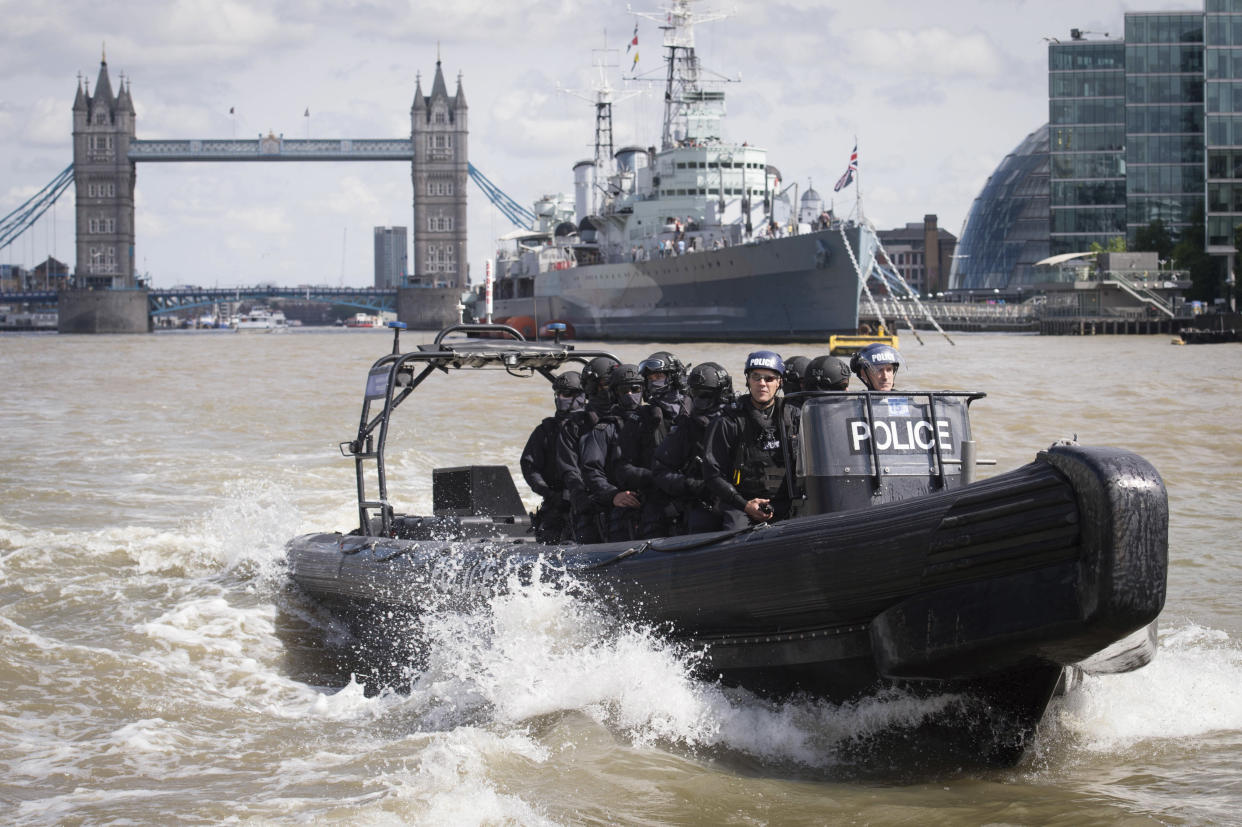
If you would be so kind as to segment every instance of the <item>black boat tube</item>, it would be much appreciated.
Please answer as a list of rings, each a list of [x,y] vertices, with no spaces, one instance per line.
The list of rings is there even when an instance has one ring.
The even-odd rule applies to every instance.
[[[1118,449],[1066,445],[1043,451],[1036,458],[1067,480],[1077,502],[1071,528],[1078,534],[1074,558],[1008,573],[983,581],[929,589],[885,609],[870,623],[870,638],[878,672],[889,678],[955,678],[1038,663],[1075,664],[1155,620],[1164,605],[1166,588],[1168,511],[1165,487],[1156,469],[1136,454]],[[976,538],[988,513],[954,515],[951,511],[940,522],[948,544],[962,544],[961,564],[977,565],[990,550],[986,537]]]

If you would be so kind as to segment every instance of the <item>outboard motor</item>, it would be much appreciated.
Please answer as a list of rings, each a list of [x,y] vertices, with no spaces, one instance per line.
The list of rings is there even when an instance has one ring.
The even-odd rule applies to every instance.
[[[800,461],[806,498],[802,514],[819,514],[856,509],[907,499],[942,490],[959,487],[973,480],[974,444],[971,437],[968,405],[985,394],[957,392],[827,392],[806,396],[802,407],[800,433]]]

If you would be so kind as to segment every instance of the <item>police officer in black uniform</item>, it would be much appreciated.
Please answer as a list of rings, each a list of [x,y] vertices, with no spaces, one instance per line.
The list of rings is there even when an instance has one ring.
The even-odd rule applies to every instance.
[[[850,369],[842,359],[829,355],[824,355],[811,360],[803,380],[804,390],[811,391],[842,391],[848,389],[850,374]]]
[[[653,493],[654,485],[650,471],[641,461],[644,418],[642,411],[645,389],[639,366],[630,364],[619,364],[609,373],[609,384],[614,402],[613,406],[581,440],[580,465],[586,490],[595,506],[608,514],[606,536],[609,541],[632,540],[639,536],[643,505]]]
[[[805,356],[795,356],[785,360],[785,373],[782,387],[785,395],[810,389],[805,386],[805,376],[811,360]]]
[[[574,412],[582,410],[585,403],[580,374],[576,371],[566,371],[555,378],[552,384],[556,409],[555,415],[544,419],[531,433],[520,459],[520,466],[524,478],[532,490],[544,499],[534,516],[535,537],[539,542],[554,544],[572,537],[570,505],[566,498],[556,457],[557,440],[562,426]]]
[[[716,497],[726,531],[790,516],[797,491],[797,439],[800,409],[795,405],[787,405],[778,393],[784,372],[784,363],[778,353],[761,349],[748,355],[745,368],[748,394],[741,397],[736,408],[712,423],[708,430],[704,469],[705,486]]]
[[[891,346],[879,343],[874,343],[864,347],[852,357],[850,366],[854,373],[858,375],[869,391],[890,391],[894,389],[896,375],[902,363],[899,352]]]
[[[642,431],[637,454],[627,458],[636,466],[654,472],[654,456],[677,422],[690,414],[690,400],[686,394],[687,366],[669,351],[656,351],[639,364],[639,369],[645,384],[647,404],[640,409],[643,416]],[[665,492],[654,483],[654,479],[640,472],[646,485],[638,536],[645,538],[667,536],[676,532],[679,512]]]
[[[678,518],[674,533],[697,533],[721,529],[721,516],[711,495],[706,491],[703,476],[703,458],[708,427],[733,402],[732,381],[727,371],[719,363],[707,362],[696,366],[689,372],[688,383],[691,411],[678,418],[673,428],[655,453],[652,470],[656,484],[670,500]]]
[[[580,444],[582,436],[592,430],[603,415],[608,413],[612,400],[606,378],[617,360],[601,355],[591,360],[581,372],[581,383],[586,399],[585,409],[571,414],[562,426],[557,442],[556,461],[567,498],[570,503],[574,540],[581,544],[602,542],[604,535],[603,514],[587,493],[580,467]]]

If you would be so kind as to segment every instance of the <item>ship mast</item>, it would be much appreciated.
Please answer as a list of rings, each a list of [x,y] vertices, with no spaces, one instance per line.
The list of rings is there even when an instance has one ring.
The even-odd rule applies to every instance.
[[[612,104],[625,101],[640,93],[636,90],[616,96],[608,78],[608,70],[618,68],[618,63],[609,63],[609,56],[617,54],[617,49],[593,49],[592,67],[599,71],[596,83],[591,95],[575,90],[563,90],[568,94],[593,103],[596,110],[594,152],[594,182],[592,187],[591,214],[598,214],[601,201],[601,182],[608,181],[614,172],[614,148],[612,118]]]
[[[663,45],[666,50],[666,68],[662,146],[663,151],[673,148],[681,141],[694,138],[721,136],[702,134],[709,120],[717,126],[722,113],[724,92],[707,92],[702,89],[702,71],[695,51],[694,28],[696,24],[710,22],[726,18],[728,14],[711,12],[697,13],[691,10],[692,0],[672,0],[663,12],[631,12],[638,16],[653,21],[663,30]],[[722,82],[727,79],[717,77],[711,82]]]

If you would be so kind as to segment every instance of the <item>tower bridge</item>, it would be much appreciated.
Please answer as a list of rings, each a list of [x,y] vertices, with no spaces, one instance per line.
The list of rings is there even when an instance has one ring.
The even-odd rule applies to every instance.
[[[252,139],[138,139],[130,80],[124,77],[114,94],[105,57],[93,90],[79,78],[73,109],[73,163],[47,187],[0,222],[0,243],[7,244],[29,228],[66,189],[71,175],[75,190],[75,289],[57,295],[62,332],[137,332],[151,329],[151,316],[229,299],[278,298],[320,299],[377,311],[392,310],[406,323],[435,327],[457,320],[460,294],[468,285],[466,188],[471,179],[515,226],[528,228],[535,216],[503,192],[468,162],[467,108],[460,73],[454,94],[449,94],[438,58],[430,93],[425,95],[418,75],[411,109],[409,138],[288,139],[274,133]],[[370,161],[410,163],[413,188],[413,262],[405,283],[358,289],[258,287],[180,290],[146,290],[135,273],[135,174],[139,163],[200,162],[292,162]],[[26,294],[9,294],[0,300],[21,301]]]

